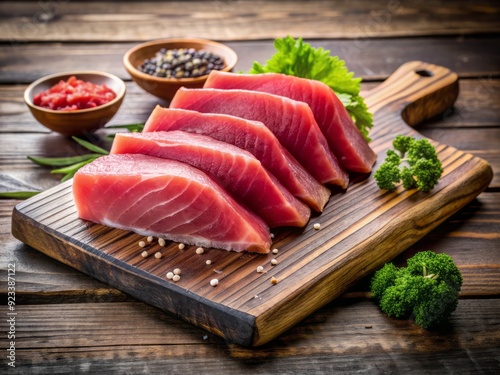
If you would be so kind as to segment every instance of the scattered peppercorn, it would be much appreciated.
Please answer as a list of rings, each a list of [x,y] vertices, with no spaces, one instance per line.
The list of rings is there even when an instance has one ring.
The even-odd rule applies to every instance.
[[[224,61],[220,56],[205,50],[196,50],[192,48],[169,49],[162,48],[152,58],[146,59],[143,62],[138,68],[140,71],[153,76],[167,78],[190,78],[197,77],[209,74],[213,70],[222,70],[224,67]]]
[[[196,250],[196,254],[200,255],[204,253],[204,249],[202,247],[198,247]]]
[[[158,240],[158,244],[163,247],[164,245],[165,247],[166,241],[162,238],[161,238]]]
[[[262,273],[264,270],[263,266],[258,266],[256,270],[258,273]]]
[[[153,240],[153,236],[148,236],[147,238],[147,242],[152,242]]]
[[[181,251],[182,250],[185,248],[185,244],[181,243],[178,245],[178,247]]]
[[[212,263],[211,260],[207,260],[206,263],[208,265],[210,265]]]
[[[177,269],[174,269],[173,273],[176,275],[180,275],[181,274],[181,270],[179,268],[175,268]]]
[[[279,250],[276,248],[272,250],[273,255],[274,254],[277,254]]]
[[[278,264],[278,261],[276,259],[272,259],[271,261],[271,265],[273,265],[273,266]]]
[[[213,279],[210,281],[210,285],[214,287],[218,285],[219,282],[218,279]]]
[[[180,280],[180,275],[176,275],[174,274],[172,278],[173,281],[176,282]]]
[[[147,245],[146,244],[145,241],[139,241],[138,245],[143,248]]]
[[[174,275],[173,272],[168,272],[166,275],[167,279],[172,279]]]
[[[157,252],[154,254],[155,258],[160,259],[162,256],[163,255],[159,252]]]
[[[146,251],[142,251],[141,255],[144,259],[145,258],[149,256],[149,253]]]
[[[272,277],[271,277],[270,281],[272,285],[274,285],[278,283],[278,278],[277,280],[274,276]]]
[[[319,223],[315,223],[314,226],[313,226],[315,230],[319,230],[321,228],[321,224]]]

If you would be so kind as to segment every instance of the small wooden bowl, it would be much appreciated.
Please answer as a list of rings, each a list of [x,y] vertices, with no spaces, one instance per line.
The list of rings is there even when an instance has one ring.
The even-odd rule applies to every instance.
[[[163,48],[167,49],[192,48],[196,50],[205,50],[221,57],[224,62],[224,66],[223,71],[231,71],[237,63],[237,55],[232,49],[225,45],[214,41],[196,38],[183,38],[181,39],[161,39],[148,42],[138,45],[129,50],[124,56],[123,63],[133,80],[143,89],[151,94],[168,101],[172,99],[176,92],[180,87],[193,88],[199,88],[203,87],[208,75],[191,78],[165,78],[152,76],[137,69],[145,60],[154,56],[159,50]]]
[[[121,106],[126,90],[125,83],[119,78],[109,73],[94,71],[76,71],[53,74],[39,79],[28,86],[24,93],[24,100],[33,115],[41,124],[50,129],[66,136],[79,135],[86,132],[90,132],[102,127],[111,120]],[[105,84],[117,94],[116,98],[109,102],[100,106],[94,108],[71,111],[52,110],[35,105],[33,102],[34,97],[39,93],[48,89],[62,80],[67,80],[70,76],[75,76],[79,79],[96,84]]]

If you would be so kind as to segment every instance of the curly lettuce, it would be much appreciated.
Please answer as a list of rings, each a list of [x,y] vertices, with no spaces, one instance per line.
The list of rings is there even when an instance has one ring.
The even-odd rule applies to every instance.
[[[322,48],[315,48],[301,39],[296,39],[289,36],[285,38],[279,38],[274,41],[274,46],[277,52],[263,65],[255,61],[250,71],[251,74],[273,72],[321,81],[330,87],[344,105],[356,125],[367,141],[370,141],[369,132],[373,125],[373,116],[368,110],[363,98],[359,95],[361,78],[355,78],[353,72],[349,72],[344,61],[337,56],[331,56],[330,51]]]

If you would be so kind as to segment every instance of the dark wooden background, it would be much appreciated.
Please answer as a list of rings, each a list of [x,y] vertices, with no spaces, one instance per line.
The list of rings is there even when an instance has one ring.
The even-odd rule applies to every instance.
[[[67,139],[47,131],[32,118],[21,98],[26,85],[44,75],[65,70],[92,69],[115,73],[127,81],[127,95],[123,105],[111,124],[125,124],[144,121],[156,104],[168,104],[146,94],[131,82],[120,61],[125,51],[139,42],[162,37],[198,36],[224,41],[240,55],[236,69],[246,71],[255,59],[263,63],[273,53],[272,38],[288,35],[304,37],[315,46],[322,46],[345,59],[349,68],[363,78],[365,91],[377,85],[405,61],[420,60],[446,66],[460,75],[460,94],[454,108],[416,128],[425,136],[489,160],[494,172],[493,181],[483,194],[397,258],[399,265],[416,252],[429,249],[451,255],[465,276],[459,304],[448,326],[433,332],[422,330],[408,320],[392,320],[381,314],[368,292],[367,279],[269,344],[252,350],[226,344],[222,339],[133,299],[43,255],[14,239],[10,233],[11,212],[17,200],[0,200],[0,261],[2,306],[0,312],[1,373],[34,374],[46,373],[159,374],[271,374],[334,373],[485,374],[496,373],[500,367],[500,30],[500,5],[494,1],[244,1],[84,2],[54,1],[5,1],[0,3],[0,191],[45,189],[58,183],[58,177],[27,160],[25,155],[62,156],[84,152]],[[8,326],[6,320],[7,264],[16,263],[16,369],[8,368],[6,355]]]

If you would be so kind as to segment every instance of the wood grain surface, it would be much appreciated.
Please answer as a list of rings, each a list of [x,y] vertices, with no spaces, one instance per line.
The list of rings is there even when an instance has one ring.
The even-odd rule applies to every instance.
[[[499,1],[372,0],[368,1],[262,1],[252,10],[252,0],[205,1],[211,15],[196,11],[199,1],[151,1],[129,6],[130,0],[88,1],[31,0],[27,1],[0,1],[0,191],[43,190],[57,185],[61,176],[50,174],[50,168],[36,166],[25,155],[53,156],[63,154],[69,157],[86,151],[75,147],[74,142],[47,131],[30,116],[21,99],[27,84],[44,75],[73,68],[102,70],[121,76],[127,83],[127,99],[112,122],[117,125],[144,121],[158,101],[134,86],[121,65],[122,54],[139,41],[173,35],[183,38],[194,31],[190,23],[199,18],[196,28],[207,25],[201,36],[224,40],[239,54],[238,70],[246,71],[254,60],[265,61],[273,52],[272,35],[285,36],[291,30],[316,46],[323,46],[345,59],[348,67],[363,79],[362,90],[370,91],[406,61],[420,60],[448,67],[460,76],[460,95],[452,108],[418,125],[415,130],[427,137],[489,161],[495,174],[491,183],[481,194],[394,259],[399,266],[418,251],[430,250],[451,255],[465,277],[457,310],[452,315],[450,324],[435,331],[420,330],[412,320],[392,320],[381,313],[367,290],[371,273],[334,300],[267,344],[249,349],[226,343],[224,339],[137,300],[33,249],[11,236],[11,215],[19,200],[0,199],[0,297],[7,300],[7,264],[16,263],[16,306],[19,310],[16,337],[16,368],[7,368],[6,359],[0,362],[0,373],[17,374],[192,374],[208,375],[258,374],[267,375],[316,374],[462,374],[496,375],[500,366],[500,234],[500,109],[500,66],[498,21]],[[373,22],[386,8],[400,6],[389,18],[380,18],[383,28],[375,29]],[[107,148],[106,129],[89,139]],[[283,16],[278,22],[267,22],[268,13],[277,20],[276,6],[279,2]],[[311,16],[325,10],[321,23],[311,22]],[[227,12],[218,12],[217,27],[211,17],[230,2]],[[0,332],[9,331],[6,319],[0,319]],[[234,22],[235,7],[247,14]],[[7,348],[7,336],[0,335],[1,348]],[[245,34],[252,26],[260,29],[253,35]],[[346,35],[336,39],[327,35]],[[293,15],[283,15],[293,8]],[[169,14],[176,15],[172,23]]]
[[[52,257],[153,305],[169,311],[186,320],[223,337],[227,340],[245,346],[258,346],[266,343],[342,293],[356,281],[399,254],[483,191],[492,179],[491,168],[484,160],[445,145],[436,145],[444,167],[444,175],[439,185],[430,193],[411,191],[384,192],[378,189],[372,178],[359,178],[352,183],[347,192],[333,197],[322,215],[312,219],[303,231],[285,230],[276,232],[274,246],[280,250],[278,255],[260,256],[227,252],[211,249],[202,256],[195,255],[193,246],[181,251],[172,243],[163,251],[163,259],[142,258],[137,243],[141,237],[132,233],[83,222],[77,218],[71,194],[71,181],[54,188],[18,205],[13,214],[13,234],[22,241]],[[366,94],[367,101],[376,118],[372,146],[378,153],[381,161],[395,134],[417,135],[402,119],[413,125],[440,113],[453,104],[458,94],[458,76],[445,68],[421,62],[412,62],[404,65],[383,83]],[[181,281],[174,283],[165,279],[165,272],[177,267],[183,270]],[[221,279],[218,287],[212,288],[208,282],[215,277]],[[262,275],[255,272],[257,265],[264,265],[266,272]],[[273,267],[268,263],[273,256],[278,260],[278,265]],[[317,222],[322,224],[318,232],[311,227]],[[205,266],[205,259],[212,259],[212,266]],[[271,276],[278,280],[276,286],[270,283]]]
[[[368,0],[356,1],[308,1],[305,8],[302,1],[258,0],[241,0],[237,1],[184,1],[150,2],[109,1],[97,2],[67,1],[37,2],[21,1],[0,3],[0,14],[8,14],[0,25],[0,40],[17,45],[25,41],[66,41],[70,40],[101,41],[134,41],[177,36],[196,37],[203,36],[209,39],[228,40],[268,39],[290,35],[296,37],[313,38],[319,36],[323,38],[345,38],[400,37],[420,35],[442,35],[493,32],[500,32],[499,11],[495,1],[478,0],[473,2],[464,0],[456,1],[433,1],[431,7],[427,1],[384,1],[376,2]],[[219,22],[224,19],[224,28]]]
[[[500,304],[499,300],[483,299],[460,300],[456,313],[451,318],[452,329],[448,327],[437,333],[431,334],[415,326],[407,326],[405,321],[390,320],[382,314],[374,304],[367,300],[353,299],[332,302],[304,320],[303,325],[292,328],[272,343],[249,349],[234,345],[227,345],[223,340],[151,307],[138,302],[53,304],[21,306],[19,312],[24,318],[23,327],[37,327],[35,333],[21,330],[18,342],[24,349],[19,352],[19,362],[30,365],[32,373],[47,373],[48,368],[56,373],[61,369],[66,373],[140,374],[148,364],[146,372],[161,374],[168,371],[177,374],[196,372],[202,374],[304,374],[312,371],[316,374],[331,374],[341,370],[348,373],[381,374],[406,372],[412,374],[426,373],[433,374],[442,367],[459,369],[456,373],[469,374],[471,357],[477,362],[478,373],[493,374],[497,364],[498,351],[490,346],[497,338],[486,322],[495,321]],[[48,317],[54,317],[50,326],[39,324]],[[126,325],[122,322],[136,322],[132,325]],[[74,336],[74,331],[83,333]],[[464,318],[473,315],[474,319]]]

